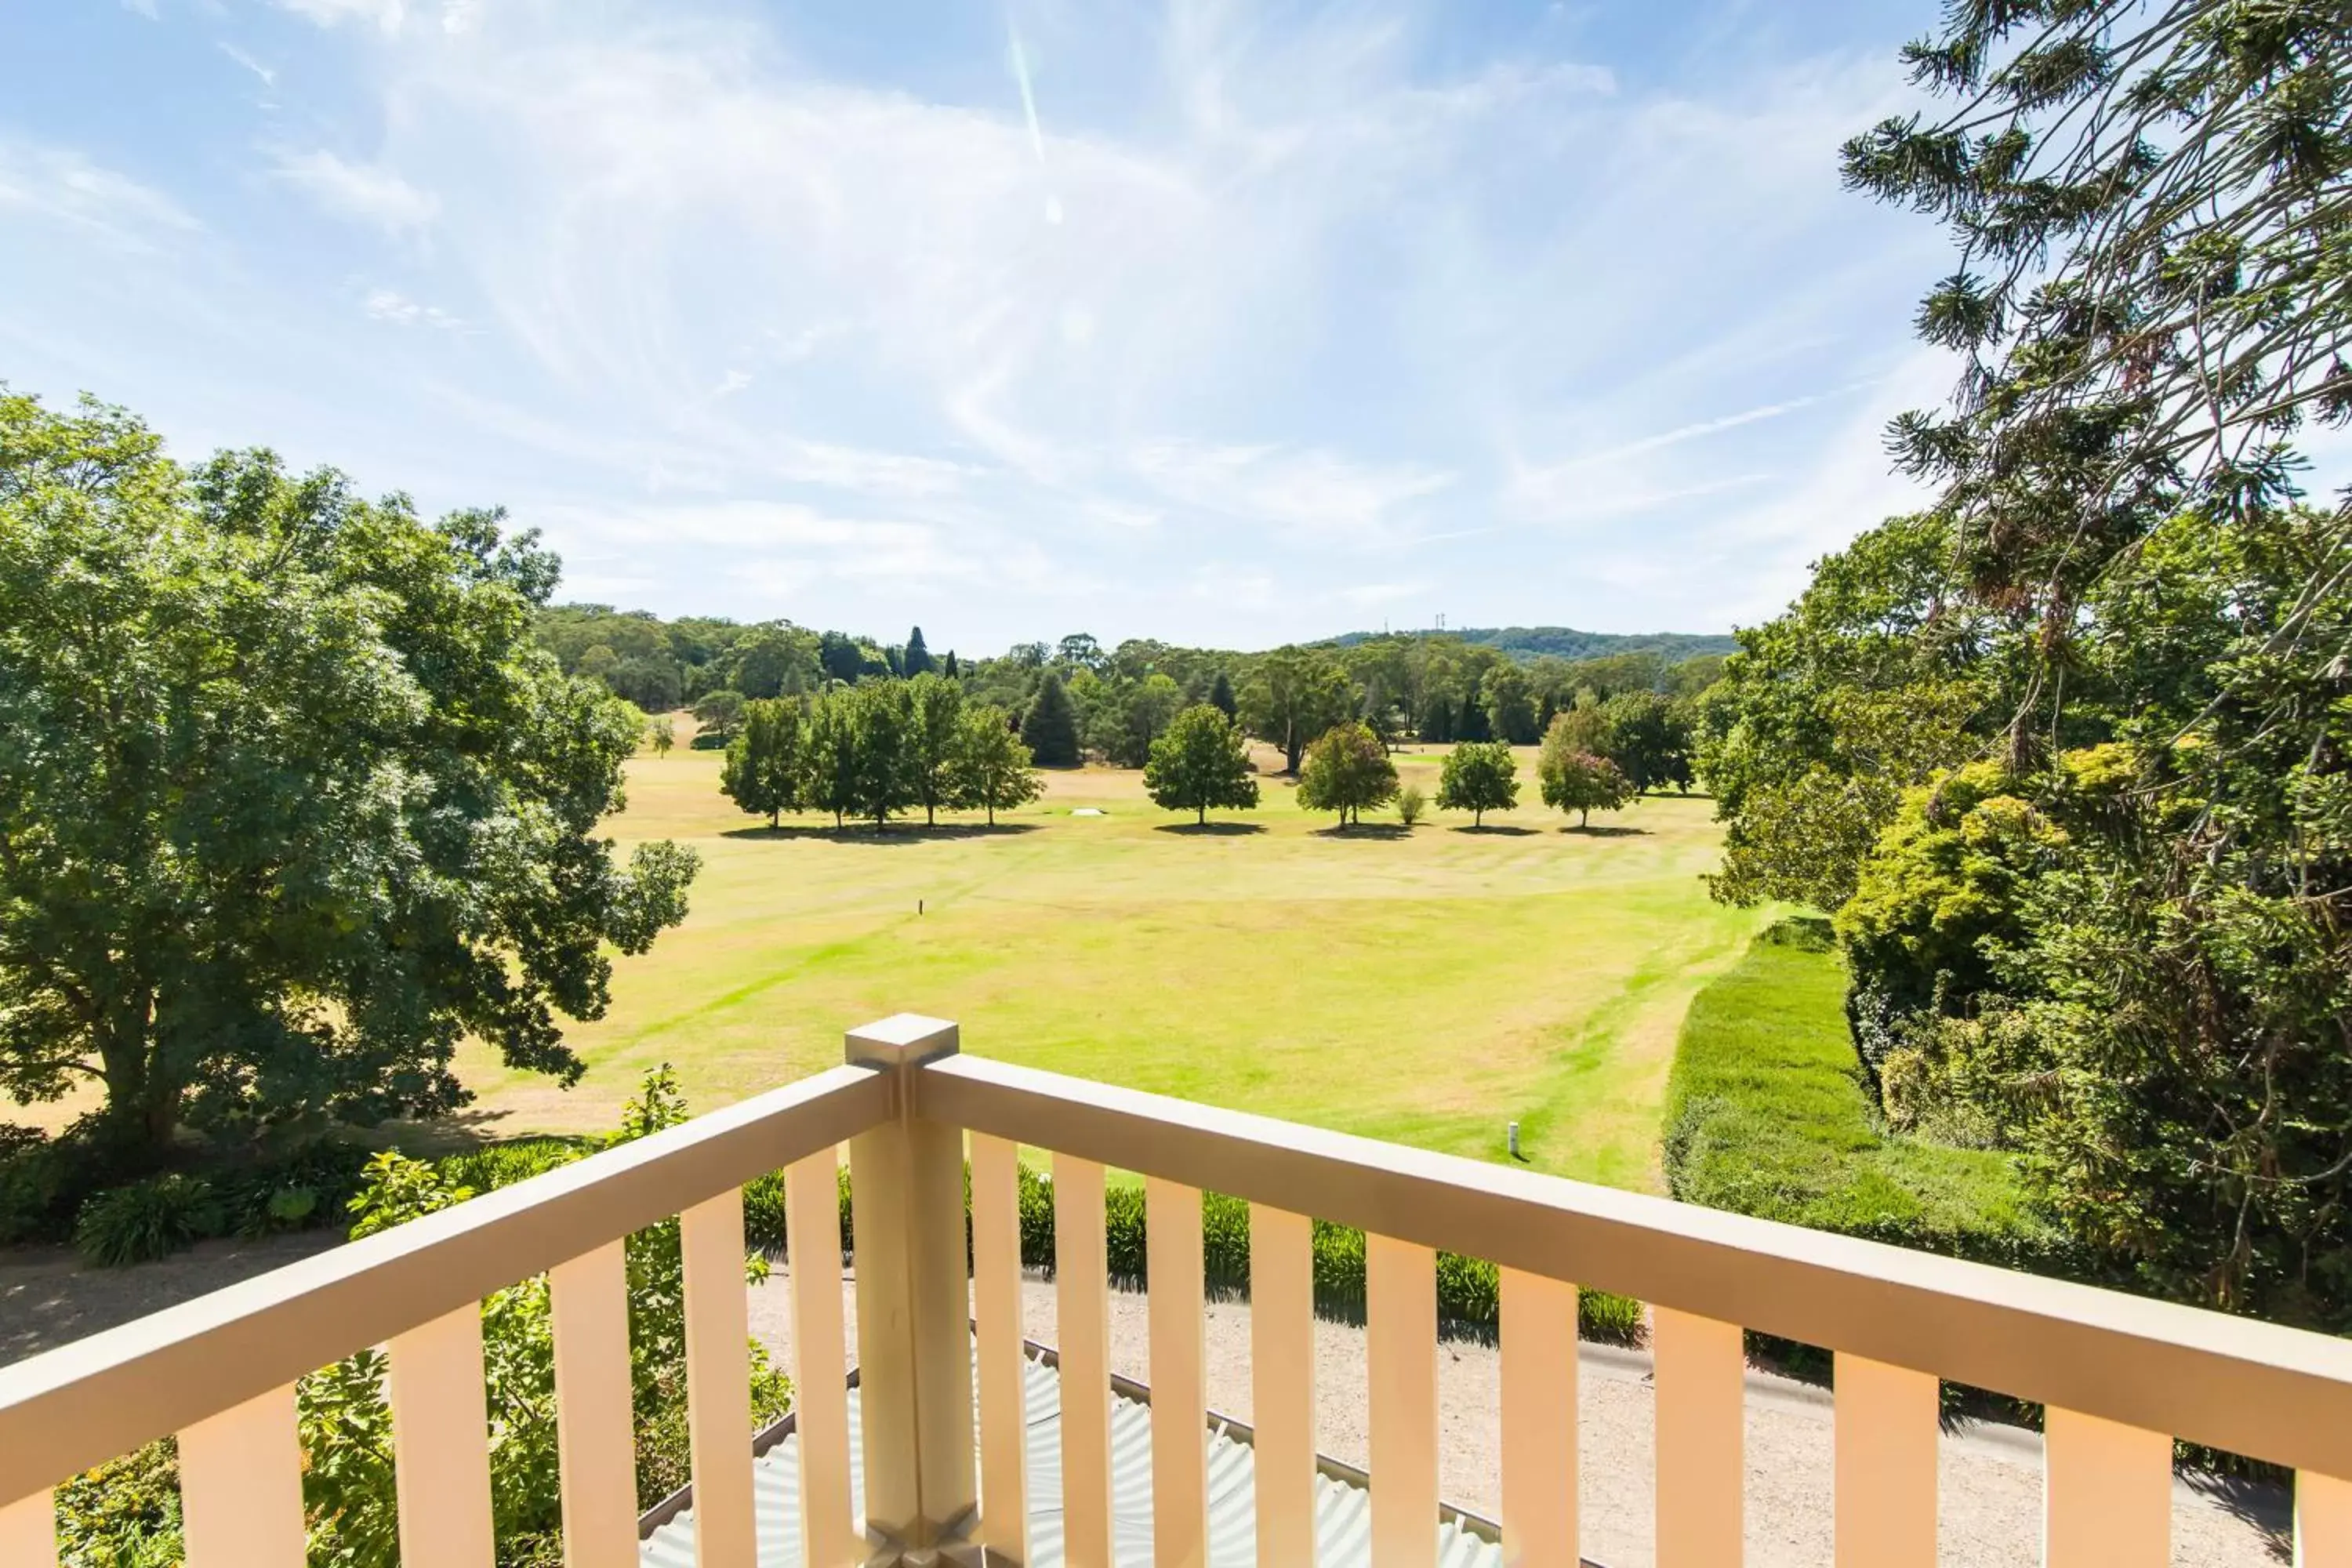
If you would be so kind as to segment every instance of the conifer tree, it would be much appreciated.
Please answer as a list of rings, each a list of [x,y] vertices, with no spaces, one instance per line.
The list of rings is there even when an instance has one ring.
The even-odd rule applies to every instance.
[[[1021,739],[1027,744],[1037,765],[1063,767],[1076,766],[1080,761],[1077,719],[1075,708],[1057,670],[1047,669],[1022,721]]]

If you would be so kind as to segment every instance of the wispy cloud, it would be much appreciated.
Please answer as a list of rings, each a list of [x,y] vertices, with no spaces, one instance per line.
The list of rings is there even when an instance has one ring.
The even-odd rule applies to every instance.
[[[265,66],[244,50],[230,43],[222,42],[217,46],[224,55],[256,76],[266,88],[276,84],[277,73],[273,68]]]
[[[386,288],[370,289],[362,302],[362,309],[371,319],[402,327],[423,326],[454,331],[467,330],[467,323],[461,319],[437,307],[413,300],[396,290]]]
[[[171,237],[190,235],[201,227],[196,218],[164,193],[68,149],[0,138],[0,212],[8,209],[97,236],[121,247],[149,249]]]
[[[275,171],[278,177],[299,191],[331,216],[376,228],[394,237],[425,229],[439,211],[438,199],[382,165],[352,163],[326,150],[279,153]]]
[[[323,26],[348,22],[372,24],[388,35],[399,31],[406,14],[404,0],[273,0],[279,8],[303,16]]]

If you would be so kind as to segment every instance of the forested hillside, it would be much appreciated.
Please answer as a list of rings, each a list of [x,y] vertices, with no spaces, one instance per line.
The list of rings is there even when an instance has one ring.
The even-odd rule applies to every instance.
[[[1732,635],[1676,633],[1622,634],[1590,632],[1559,626],[1511,626],[1424,632],[1389,633],[1352,632],[1329,639],[1332,646],[1343,647],[1392,635],[1448,637],[1469,646],[1490,647],[1522,661],[1546,657],[1581,660],[1622,655],[1655,655],[1673,663],[1701,657],[1724,657],[1736,649]]]

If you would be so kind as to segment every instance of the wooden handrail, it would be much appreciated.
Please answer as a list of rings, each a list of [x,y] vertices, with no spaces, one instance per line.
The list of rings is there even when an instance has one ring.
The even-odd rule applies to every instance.
[[[1487,1260],[1534,1275],[1626,1294],[1656,1304],[2332,1477],[2352,1477],[2352,1342],[2305,1331],[1205,1106],[964,1055],[926,1063],[913,1073],[914,1113],[928,1119]]]
[[[30,1495],[144,1443],[251,1400],[341,1359],[876,1126],[896,1115],[896,1074],[845,1065],[460,1205],[0,1369],[0,1504]]]

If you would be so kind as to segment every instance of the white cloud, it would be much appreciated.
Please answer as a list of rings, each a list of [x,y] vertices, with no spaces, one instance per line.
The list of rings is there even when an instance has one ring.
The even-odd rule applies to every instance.
[[[101,237],[121,248],[151,249],[170,237],[192,234],[201,226],[195,218],[166,195],[68,149],[0,139],[0,213],[11,209]]]
[[[383,166],[352,163],[323,149],[303,153],[283,153],[278,156],[276,174],[299,189],[328,214],[398,236],[427,227],[440,208],[438,199]]]
[[[222,41],[217,47],[224,55],[258,78],[265,87],[275,86],[276,71],[265,66],[239,47]]]
[[[1362,535],[1381,530],[1412,503],[1447,488],[1454,475],[1413,464],[1363,464],[1327,451],[1166,440],[1139,446],[1129,458],[1132,468],[1171,501],[1245,521],[1271,523],[1315,535]]]
[[[435,306],[420,303],[394,289],[379,287],[370,290],[362,303],[364,311],[371,319],[403,327],[425,326],[448,331],[465,331],[467,325],[462,320]]]
[[[121,0],[123,8],[151,20],[160,20],[160,16],[155,0]]]
[[[347,22],[372,23],[387,35],[398,32],[406,14],[404,0],[274,0],[279,8],[303,16],[320,26],[333,26]]]

